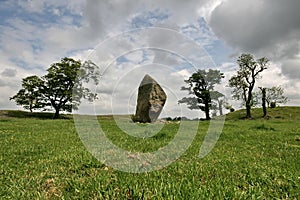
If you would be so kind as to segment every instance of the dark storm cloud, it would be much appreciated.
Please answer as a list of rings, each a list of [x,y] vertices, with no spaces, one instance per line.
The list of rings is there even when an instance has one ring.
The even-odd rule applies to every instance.
[[[299,77],[299,72],[300,60],[299,56],[300,48],[300,11],[299,13],[300,4],[300,0],[287,0],[283,1],[279,0],[255,0],[251,1],[229,0],[219,5],[212,13],[210,22],[209,23],[216,34],[230,45],[237,48],[239,50],[252,53],[259,56],[267,56],[273,61],[282,63],[282,72],[292,78]]]
[[[292,79],[296,79],[299,80],[300,76],[300,59],[291,59],[287,60],[286,59],[283,63],[282,61],[282,72]]]
[[[227,0],[215,8],[211,14],[209,22],[212,29],[217,36],[228,44],[236,49],[235,58],[242,52],[248,52],[253,54],[257,57],[266,56],[273,62],[269,68],[270,72],[274,72],[277,67],[281,67],[280,74],[285,81],[283,81],[277,76],[278,80],[272,79],[272,76],[266,76],[265,81],[277,84],[283,84],[286,90],[286,95],[289,97],[291,105],[295,105],[299,103],[300,69],[300,11],[299,13],[300,4],[300,0],[254,0],[250,1],[232,0]]]
[[[218,36],[226,40],[231,45],[239,48],[242,50],[251,52],[272,54],[281,58],[292,57],[299,52],[300,28],[300,11],[299,13],[300,4],[300,0],[288,0],[284,1],[278,0],[255,0],[251,1],[229,0],[224,2],[213,11],[210,22],[211,27]]]

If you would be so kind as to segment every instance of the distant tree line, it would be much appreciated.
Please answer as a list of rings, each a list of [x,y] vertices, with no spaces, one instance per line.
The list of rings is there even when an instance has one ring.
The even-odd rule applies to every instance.
[[[16,104],[21,105],[32,112],[34,109],[55,110],[53,118],[58,118],[61,111],[71,112],[73,109],[77,109],[80,104],[82,99],[86,99],[92,101],[97,98],[97,94],[90,91],[91,90],[83,85],[91,80],[98,85],[99,79],[98,66],[91,61],[82,62],[71,58],[62,58],[60,62],[54,63],[47,70],[47,74],[40,77],[34,75],[27,77],[22,80],[22,88],[9,100],[14,100]],[[262,72],[268,68],[269,64],[269,60],[265,57],[255,60],[253,55],[249,54],[243,54],[236,60],[239,67],[236,73],[229,80],[228,86],[232,88],[232,98],[236,100],[242,100],[242,104],[246,109],[246,118],[251,118],[251,108],[261,104],[263,109],[263,117],[267,116],[267,108],[275,107],[279,103],[283,104],[287,102],[287,98],[283,95],[284,91],[280,86],[276,86],[269,88],[259,87],[258,92],[254,92],[256,82]],[[186,103],[189,109],[199,109],[205,113],[205,120],[211,119],[211,114],[216,115],[217,111],[223,116],[223,107],[234,112],[234,108],[229,104],[225,95],[215,90],[215,86],[224,78],[224,74],[218,70],[209,69],[205,70],[199,69],[191,75],[188,79],[183,81],[187,84],[180,89],[188,92],[188,96],[183,98],[177,103]]]
[[[267,107],[275,107],[279,103],[285,104],[288,98],[283,95],[284,91],[280,86],[276,86],[269,88],[259,87],[259,92],[254,92],[256,82],[262,72],[268,68],[269,64],[269,60],[264,57],[255,60],[253,55],[249,54],[243,54],[236,60],[239,67],[235,75],[230,78],[228,86],[232,88],[232,98],[236,100],[241,100],[246,109],[246,118],[251,119],[252,117],[251,112],[251,108],[261,103],[263,108],[263,117],[267,117]],[[183,86],[180,90],[187,90],[190,96],[183,98],[177,102],[187,104],[189,109],[199,109],[205,112],[205,119],[210,120],[210,111],[214,109],[213,115],[216,115],[215,110],[219,110],[220,115],[223,114],[222,110],[223,106],[231,111],[234,111],[233,107],[227,102],[224,94],[214,90],[214,86],[220,83],[222,78],[224,78],[224,74],[217,70],[207,69],[209,70],[199,70],[193,73],[185,82],[188,86]]]

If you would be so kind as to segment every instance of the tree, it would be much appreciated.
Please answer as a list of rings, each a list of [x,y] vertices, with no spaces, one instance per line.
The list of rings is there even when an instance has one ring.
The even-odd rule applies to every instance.
[[[210,69],[207,71],[203,70],[199,70],[191,75],[188,80],[184,80],[185,82],[188,86],[186,87],[182,87],[181,90],[187,90],[189,93],[189,95],[193,95],[196,97],[185,97],[178,101],[180,103],[185,103],[187,104],[189,109],[199,109],[205,112],[206,121],[210,119],[210,109],[212,105],[211,91],[213,93],[214,85],[220,83],[222,78],[224,78],[223,74],[218,70],[214,70]]]
[[[212,90],[211,95],[212,100],[216,101],[217,105],[215,106],[217,110],[218,109],[219,110],[219,114],[222,115],[223,115],[223,106],[225,103],[226,102],[224,94],[221,93],[217,91],[213,91]]]
[[[59,111],[64,111],[71,112],[73,108],[77,108],[80,103],[82,98],[92,101],[96,98],[96,94],[91,92],[89,89],[83,86],[83,82],[88,83],[92,78],[97,85],[98,83],[97,66],[90,61],[88,61],[82,64],[79,60],[77,61],[71,58],[62,58],[61,62],[52,64],[48,70],[48,74],[42,77],[44,84],[41,89],[41,93],[44,99],[55,109],[55,113],[54,118],[59,118]]]
[[[256,60],[254,59],[253,55],[249,54],[243,54],[238,58],[237,62],[239,66],[239,70],[238,70],[236,75],[232,76],[229,81],[229,87],[233,87],[233,98],[239,100],[243,100],[245,104],[246,108],[246,118],[251,118],[251,109],[253,98],[253,94],[252,94],[256,81],[259,77],[259,74],[266,69],[269,61],[268,59],[264,57]]]
[[[40,91],[39,89],[43,82],[39,77],[35,76],[30,76],[28,77],[23,79],[22,82],[22,89],[18,91],[18,93],[12,97],[10,97],[10,100],[14,100],[15,101],[17,105],[22,105],[24,109],[28,109],[31,113],[33,110],[34,109],[39,109],[43,107],[44,106],[43,102],[41,98]]]
[[[71,112],[72,108],[77,109],[80,103],[82,98],[92,101],[97,98],[96,94],[91,92],[88,88],[84,86],[84,83],[89,83],[91,78],[97,85],[98,83],[99,74],[97,70],[98,67],[93,63],[91,61],[87,61],[82,64],[80,60],[77,61],[71,58],[63,58],[60,62],[52,64],[48,70],[48,74],[39,78],[39,83],[34,83],[32,84],[37,92],[37,97],[42,106],[46,109],[49,107],[54,109],[55,113],[53,118],[58,118],[60,111],[64,111]]]
[[[254,105],[256,105],[262,103],[263,106],[263,101],[265,101],[265,106],[269,108],[272,108],[277,106],[277,104],[283,104],[287,103],[288,99],[288,98],[283,95],[284,91],[284,89],[280,86],[272,86],[274,87],[268,88],[259,87],[260,90],[257,92],[253,94],[254,101],[253,99]],[[265,97],[263,97],[264,93],[265,92]],[[263,91],[264,89],[265,91]],[[264,98],[266,99],[263,99]]]
[[[266,88],[260,87],[259,88],[261,92],[262,107],[263,109],[263,117],[266,117],[267,116],[266,101]]]
[[[275,87],[267,88],[266,89],[266,101],[269,108],[272,107],[271,105],[273,104],[273,107],[276,107],[277,104],[283,104],[287,103],[288,99],[288,98],[283,95],[284,91],[284,89],[280,86],[273,86]]]

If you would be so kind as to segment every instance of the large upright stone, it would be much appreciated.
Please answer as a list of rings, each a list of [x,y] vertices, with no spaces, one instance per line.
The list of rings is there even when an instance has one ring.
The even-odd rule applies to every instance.
[[[148,123],[146,122],[151,123],[156,121],[161,112],[166,101],[167,97],[164,91],[161,87],[152,77],[147,74],[146,74],[140,84],[138,91],[137,105],[136,109],[136,113],[133,119],[135,122]]]

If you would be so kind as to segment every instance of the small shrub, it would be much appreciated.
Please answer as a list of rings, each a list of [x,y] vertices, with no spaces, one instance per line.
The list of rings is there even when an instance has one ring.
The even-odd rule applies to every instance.
[[[275,108],[276,106],[276,102],[271,102],[270,107],[271,108]]]
[[[134,115],[130,115],[130,117],[133,122],[137,122],[136,116]]]
[[[172,121],[172,118],[171,117],[167,117],[166,120],[167,121]]]

